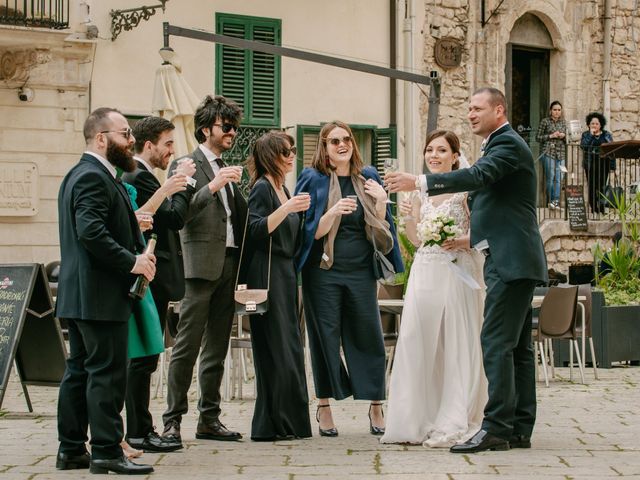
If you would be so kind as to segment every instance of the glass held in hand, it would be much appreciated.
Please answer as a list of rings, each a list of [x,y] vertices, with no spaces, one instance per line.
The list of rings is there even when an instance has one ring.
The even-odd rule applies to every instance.
[[[354,195],[346,195],[345,199],[346,198],[347,198],[355,202],[356,206],[356,208],[357,210],[357,205],[358,199],[357,195],[353,194]],[[355,210],[355,209],[353,210],[354,212]]]
[[[414,205],[418,196],[419,195],[417,191],[413,191],[406,193],[406,201],[410,202],[411,206],[411,209],[409,214],[402,217],[405,222],[407,221],[411,221],[416,220],[416,217],[413,215]]]
[[[386,158],[388,159],[384,159],[383,166],[383,170],[385,175],[389,173],[395,172],[398,171],[399,166],[398,165],[398,160],[395,158]],[[387,197],[386,203],[391,204],[396,203],[391,200]],[[390,195],[388,191],[388,189],[387,188],[388,195]]]

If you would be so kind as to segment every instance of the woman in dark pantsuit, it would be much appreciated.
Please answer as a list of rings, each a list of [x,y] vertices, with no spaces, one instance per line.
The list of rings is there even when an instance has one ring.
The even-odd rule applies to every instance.
[[[322,127],[312,166],[301,173],[295,192],[308,192],[311,197],[311,205],[305,216],[302,243],[296,258],[296,267],[302,271],[304,309],[307,322],[316,392],[319,402],[316,418],[319,423],[319,431],[321,436],[337,436],[338,432],[334,424],[328,398],[339,400],[351,396],[372,401],[369,409],[370,433],[377,435],[384,433],[382,402],[385,396],[385,353],[378,307],[376,281],[373,270],[373,240],[381,252],[385,253],[398,271],[403,269],[386,194],[374,167],[364,167],[350,128],[342,122],[334,121]],[[340,356],[341,346],[344,353],[345,365]]]
[[[303,348],[297,310],[297,286],[294,259],[301,220],[299,213],[309,208],[309,195],[290,196],[284,184],[285,175],[293,170],[296,151],[293,138],[283,132],[273,131],[265,134],[256,141],[253,155],[248,162],[252,187],[248,203],[249,211],[246,246],[250,260],[247,276],[248,288],[266,288],[270,271],[269,294],[269,309],[265,314],[250,316],[252,346],[256,371],[257,395],[252,425],[251,438],[256,441],[267,441],[311,437]]]

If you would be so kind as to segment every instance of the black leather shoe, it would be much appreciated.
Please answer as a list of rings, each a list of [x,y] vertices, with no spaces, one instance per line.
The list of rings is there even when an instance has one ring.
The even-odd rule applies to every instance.
[[[134,448],[142,450],[146,452],[166,453],[184,448],[181,442],[174,439],[174,437],[162,437],[152,430],[145,438],[128,438],[128,443]]]
[[[484,430],[479,430],[474,436],[462,444],[455,445],[450,448],[450,453],[475,453],[490,450],[500,451],[509,450],[509,442],[494,435]]]
[[[112,459],[92,459],[90,466],[90,473],[95,474],[108,474],[109,472],[113,472],[117,474],[127,474],[125,475],[145,474],[152,473],[154,470],[151,465],[137,464],[131,461],[124,456]]]
[[[320,437],[321,436],[330,437],[336,437],[338,436],[338,432],[337,428],[334,427],[329,429],[323,429],[319,426],[318,428]],[[316,417],[317,422],[319,423],[319,414],[320,408],[330,407],[330,405],[326,404],[328,405],[319,405],[317,406]]]
[[[180,423],[175,420],[170,420],[165,424],[163,432],[162,438],[167,441],[175,443],[182,444],[180,430]]]
[[[81,454],[76,454],[58,453],[56,460],[56,469],[61,470],[84,469],[89,468],[90,464],[90,456],[88,452],[85,452]]]
[[[530,437],[523,435],[515,435],[509,438],[509,442],[510,448],[522,448],[524,449],[531,448],[531,442]]]
[[[218,419],[210,423],[199,422],[197,426],[195,438],[202,439],[226,441],[234,441],[242,439],[242,435],[238,432],[228,430]]]
[[[368,415],[369,419],[370,427],[370,433],[373,435],[384,435],[385,431],[385,427],[374,426],[372,423],[371,416],[371,410],[372,406],[376,405],[382,405],[382,403],[371,403],[370,406]],[[384,412],[382,412],[383,416],[384,418]]]

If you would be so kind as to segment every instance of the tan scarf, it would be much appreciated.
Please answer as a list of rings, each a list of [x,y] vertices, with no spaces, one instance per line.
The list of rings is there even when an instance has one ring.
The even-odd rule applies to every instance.
[[[357,196],[364,209],[365,231],[368,240],[374,244],[377,250],[385,254],[391,251],[393,247],[393,238],[391,234],[389,224],[385,219],[381,219],[377,217],[375,207],[375,199],[371,196],[365,193],[364,186],[366,179],[360,174],[350,176]],[[333,264],[334,248],[334,241],[340,225],[342,215],[338,215],[335,219],[328,233],[325,235],[323,245],[324,254],[321,261],[320,268],[327,270],[331,268]],[[333,207],[342,197],[342,193],[340,187],[337,174],[332,170],[330,177],[330,181],[326,211]]]

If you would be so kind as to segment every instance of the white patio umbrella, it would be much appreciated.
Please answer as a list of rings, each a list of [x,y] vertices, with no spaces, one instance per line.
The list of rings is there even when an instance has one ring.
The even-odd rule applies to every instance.
[[[176,53],[169,46],[159,50],[164,62],[156,71],[155,82],[153,93],[152,106],[153,113],[170,121],[175,125],[174,136],[174,146],[176,158],[189,154],[197,147],[197,142],[194,136],[194,113],[200,101],[190,86],[183,77],[181,63]]]

